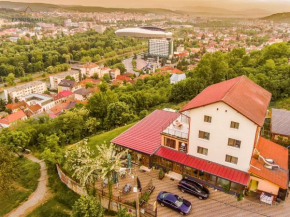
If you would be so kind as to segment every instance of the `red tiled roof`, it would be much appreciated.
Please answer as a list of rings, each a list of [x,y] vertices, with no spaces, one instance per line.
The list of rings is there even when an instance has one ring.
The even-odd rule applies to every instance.
[[[4,107],[11,109],[12,110],[17,109],[23,106],[23,107],[27,107],[27,106],[26,102],[22,101],[21,101],[17,103],[8,104]]]
[[[183,165],[189,166],[204,172],[209,173],[228,180],[241,184],[245,186],[248,184],[249,178],[249,174],[244,172],[240,171],[224,166],[204,160],[196,157],[190,156],[184,153],[177,151],[161,146],[159,150],[155,153],[155,155]]]
[[[161,133],[164,129],[166,127],[175,119],[181,114],[178,113],[161,110],[156,110],[149,115],[120,135],[115,138],[110,142],[112,142],[118,145],[147,154],[152,155],[161,144]]]
[[[262,178],[263,178],[285,189],[288,188],[288,149],[282,146],[268,140],[262,137],[260,137],[256,148],[264,158],[269,158],[274,160],[274,164],[279,165],[281,169],[279,169],[271,170],[264,167],[264,164],[261,160],[261,162],[254,158],[251,159],[251,165],[254,167],[250,167],[249,172],[250,173]]]
[[[18,111],[14,113],[9,115],[2,119],[0,119],[0,123],[8,125],[17,120],[19,120],[24,117],[26,116],[24,112],[21,110]]]
[[[29,109],[33,112],[35,112],[41,109],[42,107],[40,105],[36,104],[29,107]]]
[[[267,91],[243,75],[229,80],[212,85],[206,88],[179,111],[184,111],[196,108],[218,102],[223,102],[227,104],[233,108],[258,125],[261,126],[263,125],[268,106],[271,99],[271,93]]]
[[[54,100],[60,99],[61,98],[66,97],[75,93],[72,92],[67,90],[66,90],[59,92],[55,97],[54,95]]]
[[[124,75],[117,75],[116,80],[125,81],[123,80],[129,81],[132,79]]]

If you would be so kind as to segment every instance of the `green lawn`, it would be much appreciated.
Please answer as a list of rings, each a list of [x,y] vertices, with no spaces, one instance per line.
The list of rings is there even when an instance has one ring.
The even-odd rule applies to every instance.
[[[87,145],[93,150],[96,152],[97,151],[96,148],[97,145],[102,145],[100,144],[106,143],[108,144],[111,140],[131,127],[137,123],[132,123],[125,126],[120,127],[110,131],[90,137]]]
[[[290,110],[290,98],[283,98],[285,99],[281,99],[277,101],[273,102],[270,103],[270,108],[285,109]]]
[[[27,217],[67,217],[72,216],[70,215],[71,211],[70,208],[59,202],[53,197],[40,206],[33,210]]]
[[[7,193],[1,193],[0,196],[0,201],[1,207],[0,212],[0,216],[3,216],[18,206],[23,202],[27,200],[31,193],[34,192],[37,187],[38,184],[38,180],[40,176],[40,165],[25,158],[18,158],[17,160],[19,164],[19,168],[20,174],[19,176],[12,185],[14,188],[11,192]]]

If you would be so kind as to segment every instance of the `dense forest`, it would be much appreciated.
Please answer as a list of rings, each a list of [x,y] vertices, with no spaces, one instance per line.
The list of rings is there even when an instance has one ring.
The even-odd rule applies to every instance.
[[[19,39],[17,43],[9,42],[3,42],[0,46],[0,76],[6,76],[10,73],[14,73],[16,77],[21,77],[25,75],[25,73],[32,73],[41,71],[54,72],[62,71],[64,69],[63,64],[67,63],[71,60],[78,61],[91,61],[95,62],[105,58],[113,57],[117,55],[125,53],[135,49],[139,49],[144,46],[139,39],[116,37],[113,29],[108,29],[102,35],[92,31],[76,34],[71,36],[69,35],[62,35],[56,38],[49,37],[45,37],[39,40],[32,36],[30,40]]]

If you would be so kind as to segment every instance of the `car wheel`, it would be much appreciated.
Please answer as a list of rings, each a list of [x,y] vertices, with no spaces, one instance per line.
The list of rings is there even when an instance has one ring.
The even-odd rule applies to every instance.
[[[180,213],[181,215],[185,215],[185,213],[181,212]]]
[[[182,190],[180,191],[184,193],[185,191],[183,188],[179,189]]]
[[[164,204],[162,203],[159,204],[163,207],[164,207]]]
[[[201,200],[203,200],[203,197],[199,196],[198,198]]]

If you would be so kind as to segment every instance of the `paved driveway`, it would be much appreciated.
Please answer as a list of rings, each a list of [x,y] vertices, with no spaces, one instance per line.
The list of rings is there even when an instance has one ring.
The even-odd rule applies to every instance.
[[[201,200],[191,195],[186,193],[182,193],[177,187],[178,181],[176,180],[173,181],[166,177],[162,180],[157,179],[158,171],[150,171],[152,172],[139,173],[139,177],[142,183],[148,183],[151,178],[153,180],[153,184],[156,188],[150,197],[149,203],[153,204],[159,192],[163,190],[168,191],[183,197],[191,202],[193,207],[191,212],[189,216],[204,217],[261,217],[265,216],[270,217],[290,217],[290,198],[283,203],[276,206],[271,206],[260,203],[253,202],[246,199],[240,202],[238,202],[236,197],[210,188],[210,198],[206,200]],[[161,207],[158,203],[158,217],[167,217],[182,216],[174,211],[166,207]]]

